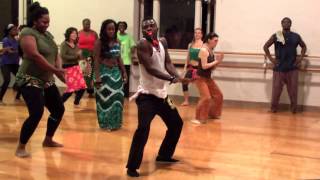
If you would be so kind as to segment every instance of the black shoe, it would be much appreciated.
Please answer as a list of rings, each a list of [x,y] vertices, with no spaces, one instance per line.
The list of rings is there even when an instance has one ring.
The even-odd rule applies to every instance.
[[[167,163],[174,163],[179,162],[179,160],[171,158],[166,158],[159,156],[157,156],[156,161],[156,162]]]
[[[131,177],[139,177],[139,174],[136,169],[127,169],[127,175]]]

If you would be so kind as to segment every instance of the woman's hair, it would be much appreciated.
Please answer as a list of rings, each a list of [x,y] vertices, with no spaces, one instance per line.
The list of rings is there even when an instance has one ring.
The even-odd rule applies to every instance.
[[[124,21],[119,21],[117,25],[119,28],[120,24],[122,24],[126,27],[124,28],[127,29],[127,23]]]
[[[72,32],[74,32],[75,31],[78,35],[78,30],[77,29],[73,27],[69,27],[68,29],[67,27],[65,34],[64,33],[65,39],[65,41],[69,41],[70,36]],[[77,44],[78,39],[77,37],[75,44],[76,42]]]
[[[214,38],[215,37],[219,37],[218,34],[214,33],[215,32],[211,32],[207,34],[204,39],[204,41],[206,44],[209,40],[210,38],[210,40]]]
[[[49,12],[47,8],[43,7],[40,6],[39,2],[35,2],[29,6],[28,10],[27,25],[28,27],[32,27],[34,22],[35,21],[39,19],[44,15],[50,14],[49,13]]]
[[[117,25],[115,21],[111,19],[106,19],[108,20],[103,21],[102,25],[101,25],[99,37],[101,44],[101,54],[103,54],[103,51],[108,51],[110,50],[109,43],[109,42],[113,41],[117,41],[117,33],[118,29]],[[107,25],[111,24],[112,22],[115,26],[115,32],[113,36],[114,37],[108,37],[106,30],[107,26]]]

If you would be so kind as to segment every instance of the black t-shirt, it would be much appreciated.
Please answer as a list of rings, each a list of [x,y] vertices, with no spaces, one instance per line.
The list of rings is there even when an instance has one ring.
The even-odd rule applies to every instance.
[[[296,33],[292,32],[287,32],[289,33],[284,34],[285,44],[279,41],[277,41],[276,34],[273,35],[274,37],[275,54],[276,58],[279,62],[279,64],[278,65],[274,67],[274,71],[286,72],[297,69],[296,65],[295,67],[295,63],[297,56],[297,46],[298,46],[301,39],[300,35]]]

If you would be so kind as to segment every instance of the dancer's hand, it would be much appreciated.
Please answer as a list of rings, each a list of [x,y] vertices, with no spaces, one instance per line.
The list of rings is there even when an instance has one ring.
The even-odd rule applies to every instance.
[[[188,78],[182,78],[178,81],[181,82],[183,84],[187,84],[191,82],[192,81],[194,81],[192,79]]]
[[[94,84],[96,88],[96,89],[100,89],[102,85],[102,82],[100,81],[96,81]]]
[[[220,64],[222,61],[224,57],[224,54],[222,53],[218,53],[217,55],[216,53],[216,58],[215,58],[218,63]]]
[[[128,78],[126,73],[125,73],[121,76],[123,76],[123,82],[124,84],[128,83]]]
[[[274,66],[277,66],[279,62],[277,59],[274,58],[270,59],[270,60]]]
[[[58,79],[64,83],[66,82],[65,77],[65,70],[63,69],[57,68],[54,72],[54,73],[57,77]]]

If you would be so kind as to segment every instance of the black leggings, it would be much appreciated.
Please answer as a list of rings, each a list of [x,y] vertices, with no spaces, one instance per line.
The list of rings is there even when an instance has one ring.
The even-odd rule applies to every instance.
[[[192,70],[187,70],[186,75],[185,73],[185,78],[187,78],[191,79],[192,77]],[[185,83],[187,84],[182,84],[182,86],[183,92],[184,92],[188,91],[188,87],[189,83]]]
[[[75,105],[79,105],[81,99],[85,91],[84,89],[76,91],[75,90],[76,97],[75,95],[74,103]],[[74,93],[72,92],[68,93],[64,93],[62,97],[62,101],[64,102],[68,100],[67,99]]]
[[[19,68],[19,65],[17,64],[6,64],[1,66],[1,70],[3,77],[4,82],[3,82],[0,93],[0,101],[2,101],[5,94],[7,90],[10,83],[11,77],[11,73],[15,75],[16,75],[17,72]],[[19,90],[18,91],[16,95],[16,99],[19,99],[21,94]]]
[[[171,158],[173,155],[181,133],[183,122],[177,110],[172,103],[168,98],[164,99],[159,98],[153,95],[140,94],[136,101],[138,108],[138,126],[133,137],[129,156],[127,166],[128,169],[139,169],[142,160],[144,148],[147,141],[149,135],[150,127],[152,121],[156,114],[160,116],[164,122],[167,128],[166,134],[164,139],[161,145],[159,150],[158,155],[165,158]]]
[[[44,106],[49,110],[50,114],[48,119],[46,136],[53,137],[56,130],[59,125],[65,110],[62,100],[56,85],[53,85],[48,88],[44,89],[39,88],[30,86],[22,87],[21,89],[22,95],[26,103],[28,109],[29,117],[25,121],[21,129],[20,138],[20,144],[26,144],[34,132],[39,123],[42,117],[44,110]]]

